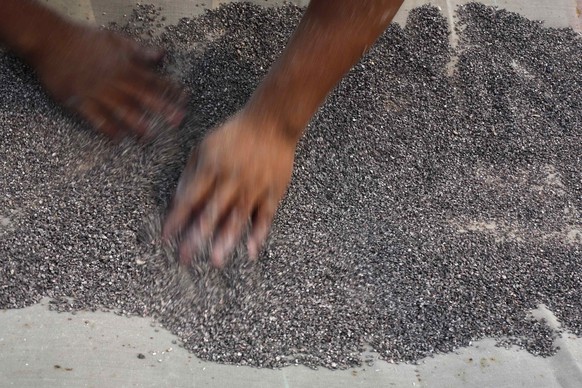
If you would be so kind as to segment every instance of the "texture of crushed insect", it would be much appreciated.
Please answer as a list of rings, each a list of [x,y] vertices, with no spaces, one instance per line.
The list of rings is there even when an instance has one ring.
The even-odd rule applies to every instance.
[[[362,350],[377,350],[381,359],[412,362],[438,352],[448,352],[482,337],[497,337],[502,345],[517,345],[539,355],[552,355],[554,330],[528,316],[528,311],[543,302],[577,336],[582,332],[582,224],[580,214],[582,207],[582,38],[570,29],[551,29],[515,14],[474,3],[458,9],[460,45],[455,51],[449,46],[446,20],[434,6],[414,9],[405,28],[393,24],[333,92],[313,120],[299,146],[290,189],[279,210],[271,236],[258,263],[248,263],[241,249],[223,272],[211,269],[202,257],[187,270],[176,267],[173,250],[159,245],[159,223],[190,149],[208,129],[240,108],[284,46],[304,10],[293,6],[269,9],[241,3],[223,6],[196,19],[185,19],[159,33],[151,33],[158,13],[154,7],[140,6],[116,29],[163,46],[169,51],[163,70],[184,82],[192,94],[189,118],[179,131],[164,131],[152,145],[140,146],[130,141],[114,147],[54,107],[36,83],[30,71],[11,55],[0,54],[0,308],[19,308],[47,296],[54,299],[53,308],[62,311],[107,309],[120,314],[150,315],[180,337],[181,345],[200,357],[219,362],[268,367],[303,364],[313,367],[343,368],[363,364]],[[458,62],[451,75],[446,66],[454,54]]]

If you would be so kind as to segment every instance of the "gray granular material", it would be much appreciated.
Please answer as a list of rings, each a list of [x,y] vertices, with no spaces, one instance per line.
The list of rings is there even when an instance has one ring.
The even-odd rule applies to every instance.
[[[223,272],[210,268],[202,255],[187,269],[177,267],[174,248],[159,243],[160,224],[189,150],[206,132],[241,107],[285,45],[304,10],[293,5],[270,9],[237,2],[155,32],[160,10],[140,5],[125,25],[110,27],[165,47],[169,53],[162,70],[185,83],[192,96],[187,122],[177,131],[164,131],[152,145],[141,146],[130,140],[115,147],[60,110],[43,93],[29,69],[5,52],[0,59],[0,308],[21,308],[48,296],[58,311],[107,309],[125,315],[151,316],[181,338],[183,346],[205,360],[273,368],[299,363],[314,367],[344,368],[363,364],[362,351],[374,349],[384,360],[411,363],[436,353],[449,352],[485,337],[494,337],[504,346],[517,345],[539,356],[553,355],[555,331],[528,313],[544,303],[571,333],[582,335],[582,155],[582,37],[570,29],[553,29],[510,12],[471,2],[457,11],[458,47],[450,47],[447,21],[434,6],[413,9],[404,28],[393,24],[334,90],[311,123],[299,145],[292,182],[278,212],[270,238],[258,263],[250,263],[240,248]]]

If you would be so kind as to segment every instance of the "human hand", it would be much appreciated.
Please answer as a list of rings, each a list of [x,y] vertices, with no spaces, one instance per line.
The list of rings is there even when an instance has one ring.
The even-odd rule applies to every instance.
[[[81,25],[65,24],[54,31],[55,36],[50,45],[40,48],[29,58],[41,81],[54,99],[86,120],[96,129],[111,138],[118,139],[127,135],[148,139],[154,135],[152,132],[154,120],[161,117],[171,126],[179,126],[184,116],[185,98],[180,88],[173,82],[156,74],[153,69],[163,58],[163,51],[143,48],[133,41],[115,33]]]
[[[251,224],[247,247],[251,259],[256,259],[260,248],[267,236],[279,202],[284,195],[291,177],[296,142],[284,134],[281,129],[263,119],[257,119],[243,110],[207,135],[191,156],[181,176],[170,211],[165,223],[163,235],[167,239],[181,233],[179,248],[180,261],[185,265],[210,242],[211,246],[211,263],[217,267],[223,267],[225,259],[240,240],[249,220]]]

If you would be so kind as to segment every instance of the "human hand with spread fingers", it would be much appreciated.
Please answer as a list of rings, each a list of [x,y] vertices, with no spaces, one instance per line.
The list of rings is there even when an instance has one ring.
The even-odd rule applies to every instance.
[[[239,241],[250,219],[251,222],[247,247],[251,258],[256,258],[266,238],[278,205],[285,193],[291,176],[296,145],[309,121],[329,92],[361,57],[390,23],[404,0],[312,0],[285,50],[241,111],[210,132],[193,153],[180,179],[172,205],[164,226],[164,234],[167,239],[178,236],[181,262],[186,264],[209,243],[213,265],[220,267]]]
[[[280,199],[284,194],[291,176],[296,143],[275,123],[264,118],[243,110],[207,136],[193,154],[184,170],[175,195],[175,205],[166,222],[165,234],[167,238],[180,230],[185,234],[179,251],[181,262],[185,264],[210,241],[212,245],[211,259],[214,266],[223,267],[225,256],[236,246],[250,217],[252,226],[247,245],[250,257],[256,258],[261,244],[266,237]]]
[[[151,130],[156,116],[163,118],[169,125],[178,126],[183,119],[185,99],[179,86],[170,80],[156,74],[154,68],[162,60],[163,52],[141,47],[133,41],[115,33],[68,21],[49,9],[32,0],[1,0],[0,5],[0,42],[13,51],[33,67],[41,82],[54,99],[89,122],[93,127],[109,137],[116,139],[129,135],[147,139],[152,136]]]

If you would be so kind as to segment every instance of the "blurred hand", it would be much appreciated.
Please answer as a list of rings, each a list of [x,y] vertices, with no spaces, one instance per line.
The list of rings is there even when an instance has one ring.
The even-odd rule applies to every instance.
[[[162,117],[169,125],[178,126],[183,119],[185,99],[179,87],[171,81],[155,74],[154,68],[163,58],[163,51],[143,48],[131,40],[109,31],[77,25],[68,25],[55,33],[50,45],[34,55],[31,61],[41,81],[55,99],[69,109],[77,113],[103,134],[115,139],[130,135],[146,139],[152,136],[151,129],[155,116]]]
[[[256,260],[260,248],[267,236],[278,205],[286,190],[291,177],[296,143],[277,126],[252,116],[243,110],[207,135],[191,156],[178,184],[171,210],[164,225],[164,237],[168,239],[180,233],[179,252],[182,264],[188,264],[194,256],[211,243],[211,261],[214,266],[222,268],[225,259],[239,242],[250,220],[251,224],[247,248],[251,258]]]

